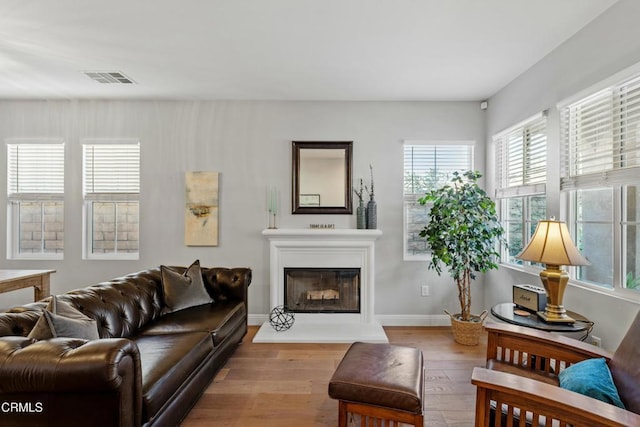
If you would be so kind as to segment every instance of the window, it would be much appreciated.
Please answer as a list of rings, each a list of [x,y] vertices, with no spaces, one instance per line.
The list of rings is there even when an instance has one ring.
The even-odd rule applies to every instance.
[[[404,260],[427,260],[429,253],[425,239],[418,235],[428,220],[429,206],[420,204],[417,200],[430,190],[444,185],[450,180],[453,172],[458,171],[462,172],[473,168],[473,142],[432,142],[406,141],[404,147]]]
[[[598,261],[589,266],[582,266],[577,269],[576,278],[584,282],[608,286],[612,286],[614,281],[613,274],[614,274],[613,257],[614,237],[613,208],[615,196],[612,188],[584,189],[574,191],[572,195],[575,214],[573,221],[577,247],[585,258]]]
[[[567,196],[569,203],[569,220],[578,248],[593,264],[587,266],[574,267],[576,277],[580,281],[601,287],[640,290],[638,252],[640,240],[638,234],[638,187],[640,180],[640,75],[603,89],[560,108],[563,149],[561,188]]]
[[[515,258],[528,243],[534,231],[538,221],[546,218],[546,132],[546,114],[539,114],[494,136],[496,151],[496,196],[499,201],[499,208],[502,225],[505,230],[508,247],[502,249],[501,262],[509,264],[532,264]]]
[[[636,186],[623,186],[625,204],[622,210],[623,214],[622,223],[622,250],[623,260],[622,270],[624,273],[623,282],[625,287],[636,291],[640,291],[640,257],[638,251],[640,247],[640,189]]]
[[[34,258],[39,259],[62,259],[64,247],[64,142],[60,140],[7,140],[7,199],[8,203],[7,240],[7,258],[12,259]]]
[[[83,146],[83,180],[85,233],[84,244],[84,255],[86,259],[137,259],[139,247],[139,199],[140,177],[140,146],[138,141],[100,140],[102,141],[84,141]]]
[[[528,261],[523,261],[515,258],[524,248],[533,234],[537,225],[538,221],[546,218],[546,198],[543,193],[542,195],[510,197],[499,200],[501,222],[505,231],[508,248],[501,248],[501,261],[504,263],[518,265],[531,265],[532,263]]]

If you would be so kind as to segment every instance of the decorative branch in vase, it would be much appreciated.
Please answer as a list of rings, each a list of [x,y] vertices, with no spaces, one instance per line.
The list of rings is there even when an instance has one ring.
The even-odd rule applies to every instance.
[[[370,197],[370,201],[374,199],[374,187],[373,172],[373,168],[371,164],[369,165],[370,171],[370,176],[371,190],[368,189],[366,185],[364,187]]]
[[[364,205],[363,195],[364,197],[363,181],[361,177],[360,182],[360,186],[359,191],[354,188],[353,191],[357,195],[359,200],[359,204],[356,210],[357,224],[357,229],[366,229],[366,209]]]
[[[364,187],[370,197],[366,210],[366,229],[377,229],[377,204],[374,198],[374,191],[373,168],[370,163],[370,176],[371,178],[370,183],[371,189],[369,190],[366,185]]]

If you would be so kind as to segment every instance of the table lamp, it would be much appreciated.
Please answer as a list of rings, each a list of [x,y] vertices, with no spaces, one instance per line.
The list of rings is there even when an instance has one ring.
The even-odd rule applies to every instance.
[[[563,298],[569,277],[568,273],[560,268],[561,265],[590,265],[589,261],[582,256],[574,245],[566,225],[564,222],[552,220],[540,220],[533,235],[527,247],[515,258],[545,264],[545,269],[539,274],[547,295],[547,303],[544,311],[538,312],[538,316],[548,323],[572,323],[576,321],[568,316],[563,305]]]

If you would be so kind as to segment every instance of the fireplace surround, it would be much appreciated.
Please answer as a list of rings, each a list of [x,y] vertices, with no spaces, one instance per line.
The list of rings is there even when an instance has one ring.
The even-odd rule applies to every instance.
[[[292,309],[295,314],[295,321],[292,327],[286,331],[276,332],[268,321],[263,324],[254,338],[254,342],[352,342],[356,341],[379,342],[389,342],[382,327],[374,318],[375,264],[375,242],[383,233],[379,230],[331,229],[266,229],[261,233],[269,242],[270,263],[269,264],[270,308],[285,305],[285,290],[286,272],[306,271],[315,273],[340,271],[348,272],[347,277],[357,271],[358,297],[359,310],[306,310],[302,313]],[[336,298],[349,292],[353,293],[353,284],[343,286],[342,291],[336,286],[322,286],[316,286],[312,284],[309,290],[309,299],[327,299]],[[316,276],[315,283],[321,277]]]

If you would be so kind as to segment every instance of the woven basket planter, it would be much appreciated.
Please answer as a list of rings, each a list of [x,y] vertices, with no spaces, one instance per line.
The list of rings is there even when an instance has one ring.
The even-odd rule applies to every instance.
[[[479,316],[472,315],[470,321],[465,321],[459,320],[460,313],[452,314],[445,310],[445,312],[450,316],[453,335],[456,342],[463,345],[472,346],[478,344],[480,335],[483,331],[483,322],[488,313],[485,309]]]

